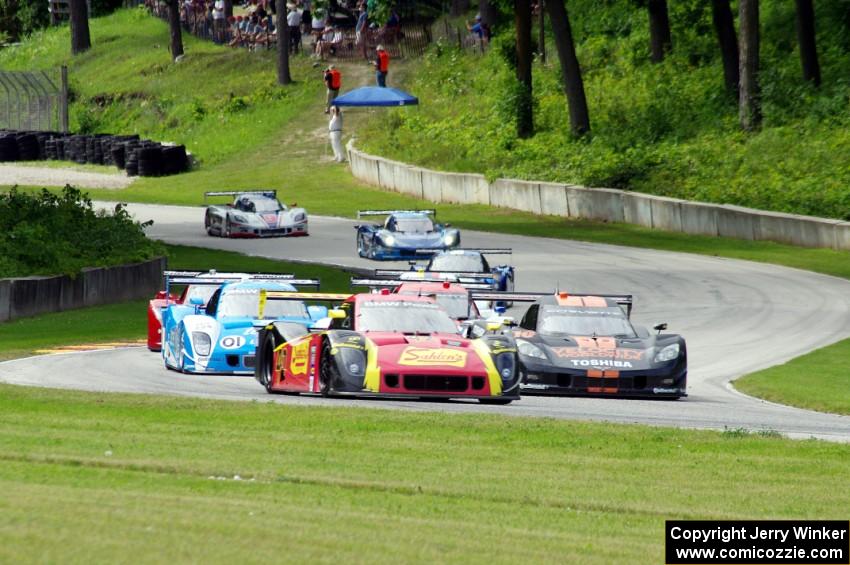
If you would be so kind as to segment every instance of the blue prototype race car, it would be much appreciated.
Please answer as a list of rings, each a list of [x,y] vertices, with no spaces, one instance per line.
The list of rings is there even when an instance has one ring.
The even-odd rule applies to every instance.
[[[307,306],[302,301],[286,300],[260,306],[261,290],[271,291],[296,292],[296,285],[319,287],[319,280],[291,280],[281,282],[262,280],[249,280],[238,282],[224,282],[215,292],[204,307],[199,299],[190,304],[172,304],[163,313],[162,355],[166,368],[189,373],[254,375],[257,329],[272,321],[292,322],[303,325],[305,334],[315,322],[327,316],[327,307]]]
[[[460,244],[460,231],[447,224],[435,224],[432,219],[436,214],[436,210],[371,210],[373,211],[358,211],[358,219],[367,216],[387,216],[383,224],[361,224],[355,226],[357,233],[356,240],[358,254],[362,257],[375,260],[414,260],[422,257],[424,253],[435,252],[456,247]]]

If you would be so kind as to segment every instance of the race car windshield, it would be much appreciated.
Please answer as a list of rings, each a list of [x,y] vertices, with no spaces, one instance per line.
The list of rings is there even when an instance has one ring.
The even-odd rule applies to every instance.
[[[258,199],[253,201],[256,213],[260,213],[277,212],[282,208],[281,204],[277,200],[271,199]]]
[[[636,333],[620,307],[596,308],[566,307],[554,306],[542,306],[542,313],[537,330],[541,335],[605,336],[610,337],[632,338],[636,337]]]
[[[232,292],[223,295],[218,306],[218,317],[244,317],[257,318],[259,311],[259,293]],[[279,318],[283,317],[304,318],[310,318],[303,302],[295,300],[268,300],[265,305],[263,318]]]
[[[426,294],[435,300],[437,304],[443,308],[452,319],[466,319],[470,317],[469,313],[470,305],[467,295],[456,293],[451,294],[443,293],[436,293],[432,294]],[[401,294],[414,295],[418,295],[419,293],[406,292]]]
[[[429,270],[434,271],[448,271],[471,272],[484,272],[483,264],[479,255],[453,254],[444,254],[433,258],[430,265]]]
[[[411,233],[425,233],[433,231],[433,224],[429,218],[400,218],[396,220],[396,231]]]
[[[188,287],[186,294],[185,301],[188,305],[192,299],[199,298],[206,304],[212,296],[218,287],[214,285],[192,285]]]
[[[448,333],[458,333],[458,328],[456,324],[442,308],[435,304],[422,302],[409,302],[400,300],[391,302],[364,302],[360,304],[359,313],[355,329],[359,331],[386,332],[395,332],[415,334]]]

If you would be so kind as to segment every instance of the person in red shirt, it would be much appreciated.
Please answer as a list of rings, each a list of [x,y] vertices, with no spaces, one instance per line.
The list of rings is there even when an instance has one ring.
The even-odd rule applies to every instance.
[[[389,59],[390,59],[389,55],[385,50],[383,45],[378,45],[376,51],[376,58],[374,63],[376,70],[376,79],[378,87],[386,87],[386,77],[388,73]]]
[[[325,112],[327,114],[329,113],[332,101],[338,96],[341,85],[341,72],[332,64],[325,69],[324,75],[324,79],[327,89],[326,107]]]

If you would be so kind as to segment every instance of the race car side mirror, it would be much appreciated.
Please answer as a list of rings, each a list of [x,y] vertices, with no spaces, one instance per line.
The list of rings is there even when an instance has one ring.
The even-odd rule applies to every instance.
[[[442,225],[447,228],[448,228],[452,226],[452,224],[447,222]]]
[[[328,317],[331,319],[343,319],[347,316],[346,315],[344,311],[339,309],[333,309],[328,311]]]
[[[361,225],[360,224],[356,224],[352,227],[354,227],[354,229],[360,229]]]
[[[668,326],[667,323],[660,323],[653,326],[653,329],[659,332],[659,333],[664,330],[666,330]]]
[[[189,303],[194,306],[200,306],[204,305],[204,302],[202,298],[198,297],[194,297],[190,299]]]

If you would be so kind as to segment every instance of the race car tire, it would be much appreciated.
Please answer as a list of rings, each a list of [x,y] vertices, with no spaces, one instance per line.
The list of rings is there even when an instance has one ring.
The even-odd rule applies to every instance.
[[[479,403],[487,405],[507,405],[511,403],[514,399],[496,398],[483,398],[479,399]]]
[[[205,219],[204,223],[206,231],[209,236],[213,236],[214,235],[213,230],[211,226],[211,220],[209,212],[208,211],[205,215]]]
[[[175,370],[182,373],[185,372],[184,367],[184,347],[183,343],[185,335],[183,327],[181,327],[178,334],[177,347],[175,353],[175,359],[176,365]]]
[[[229,216],[225,219],[225,227],[222,231],[220,227],[220,233],[221,237],[231,238],[232,232],[232,227],[231,222]]]
[[[331,346],[329,341],[325,340],[323,345],[319,375],[320,392],[322,396],[326,397],[330,395],[333,389],[333,381],[339,377],[338,370],[331,354]]]
[[[506,279],[505,286],[505,292],[514,292],[515,284],[513,275],[508,275]],[[511,308],[515,304],[512,302],[505,302],[506,308]]]
[[[274,352],[278,345],[274,332],[266,332],[263,339],[263,342],[258,349],[257,369],[259,380],[269,394],[276,392],[272,388],[274,364]]]
[[[367,245],[365,240],[365,236],[362,234],[358,234],[357,239],[357,251],[359,256],[365,258],[367,257],[368,250],[367,249]]]

